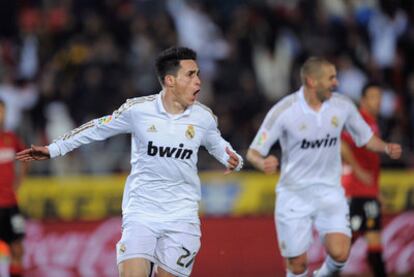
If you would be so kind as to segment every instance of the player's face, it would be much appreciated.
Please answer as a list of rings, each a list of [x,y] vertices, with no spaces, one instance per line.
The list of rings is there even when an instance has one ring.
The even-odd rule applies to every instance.
[[[196,100],[201,88],[201,81],[199,76],[200,72],[197,63],[193,60],[180,60],[180,68],[177,73],[175,79],[175,87],[174,92],[176,99],[179,103],[185,107],[192,105]]]
[[[321,69],[320,75],[318,79],[317,78],[316,90],[316,94],[319,101],[323,102],[327,100],[332,96],[332,92],[335,90],[338,84],[338,83],[335,66],[331,65],[323,65]]]
[[[362,97],[361,102],[361,103],[365,109],[374,116],[377,116],[379,112],[381,104],[382,94],[382,90],[378,87],[374,87],[374,86],[368,88],[364,97]]]

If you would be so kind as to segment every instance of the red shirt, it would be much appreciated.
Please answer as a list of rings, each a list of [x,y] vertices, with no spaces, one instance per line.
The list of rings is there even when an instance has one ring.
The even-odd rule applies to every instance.
[[[373,184],[368,185],[360,181],[355,175],[350,168],[345,163],[342,178],[342,183],[345,189],[346,195],[349,197],[377,197],[379,194],[380,159],[379,154],[370,151],[363,147],[360,148],[355,145],[349,133],[343,132],[341,137],[344,142],[348,143],[355,158],[361,167],[369,172],[373,178]],[[359,110],[363,118],[370,127],[375,135],[379,136],[379,128],[376,119],[366,112],[361,109]]]
[[[25,147],[23,143],[17,138],[17,136],[10,132],[4,132],[0,131],[0,207],[7,207],[12,206],[17,204],[17,200],[13,185],[15,181],[15,156],[16,152],[22,151]]]

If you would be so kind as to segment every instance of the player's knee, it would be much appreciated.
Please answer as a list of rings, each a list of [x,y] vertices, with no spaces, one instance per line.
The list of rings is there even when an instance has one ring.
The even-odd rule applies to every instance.
[[[334,250],[335,251],[330,251],[329,255],[330,255],[333,260],[339,263],[345,263],[347,260],[349,256],[349,252],[350,252],[349,248],[343,247],[345,248]]]
[[[297,275],[301,274],[305,272],[307,268],[307,264],[306,257],[295,257],[297,258],[292,258],[288,259],[288,268],[290,272],[296,275]]]
[[[148,277],[149,275],[149,271],[147,272],[141,271],[143,270],[127,270],[123,269],[125,270],[119,270],[119,276],[122,277]]]
[[[294,267],[288,270],[293,274],[298,275],[305,273],[305,272],[307,268],[307,266],[305,265],[299,265],[301,266]]]

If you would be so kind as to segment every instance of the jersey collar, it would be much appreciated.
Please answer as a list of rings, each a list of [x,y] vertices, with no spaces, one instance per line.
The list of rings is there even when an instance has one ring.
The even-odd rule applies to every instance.
[[[304,88],[302,85],[299,90],[297,92],[299,96],[300,101],[300,105],[304,113],[318,114],[323,112],[329,105],[330,99],[327,99],[329,100],[323,102],[321,108],[318,112],[312,109],[306,101],[304,95]]]
[[[165,115],[168,117],[176,119],[186,116],[190,115],[193,105],[189,106],[183,113],[179,114],[171,114],[166,111],[162,101],[162,97],[163,91],[160,91],[157,96],[156,100],[157,108],[160,113]]]

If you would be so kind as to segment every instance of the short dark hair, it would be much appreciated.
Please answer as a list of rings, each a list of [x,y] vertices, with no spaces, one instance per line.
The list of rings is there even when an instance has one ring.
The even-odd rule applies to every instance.
[[[315,76],[320,74],[322,66],[325,65],[332,65],[332,63],[325,58],[323,57],[318,57],[314,56],[309,58],[304,62],[304,63],[300,69],[300,75],[302,83],[305,85],[306,81],[306,77],[311,76]]]
[[[380,83],[379,82],[371,81],[369,82],[367,82],[363,87],[361,91],[361,97],[365,97],[367,93],[367,92],[370,88],[375,87],[381,88],[382,87]]]
[[[197,55],[195,51],[189,48],[185,47],[171,47],[166,49],[160,53],[156,59],[155,63],[157,74],[162,85],[164,81],[164,77],[168,74],[175,75],[179,68],[181,60],[197,60]]]

